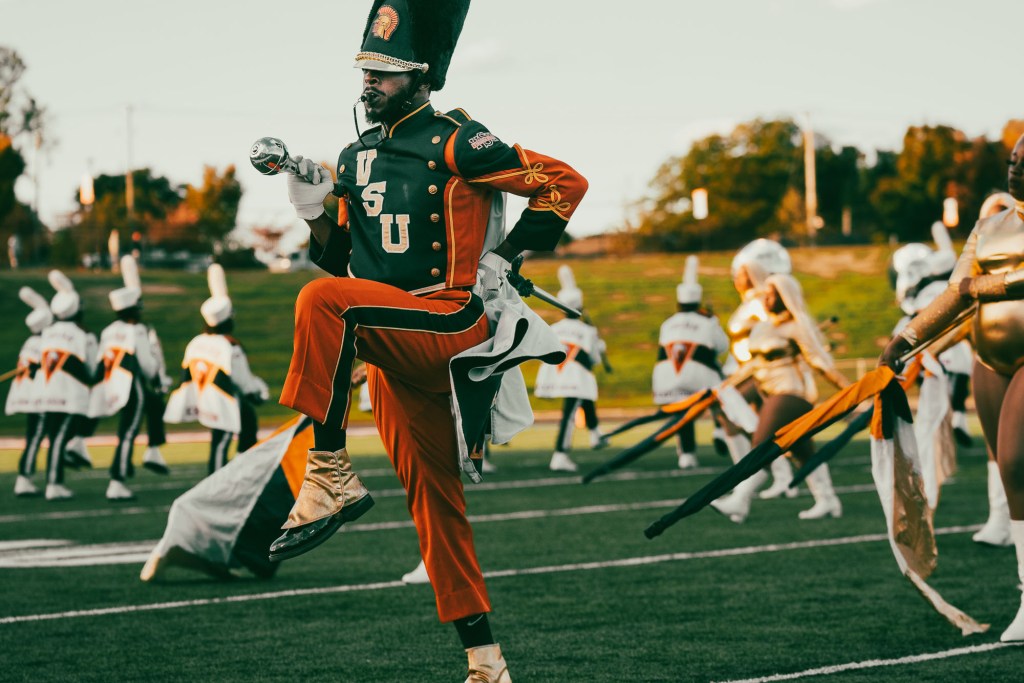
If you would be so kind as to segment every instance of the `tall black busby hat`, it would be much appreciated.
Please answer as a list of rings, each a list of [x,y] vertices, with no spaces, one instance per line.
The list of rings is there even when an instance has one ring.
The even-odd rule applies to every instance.
[[[374,0],[364,33],[361,50],[356,56],[355,68],[392,72],[423,71],[432,91],[440,90],[444,85],[449,64],[468,11],[470,0]]]

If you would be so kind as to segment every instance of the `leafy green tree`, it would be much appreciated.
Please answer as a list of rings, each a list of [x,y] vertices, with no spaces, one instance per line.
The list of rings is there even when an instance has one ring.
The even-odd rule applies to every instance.
[[[758,119],[738,126],[727,136],[713,135],[696,142],[685,156],[671,158],[659,169],[651,184],[652,196],[641,205],[636,235],[643,246],[673,251],[733,246],[763,235],[776,233],[790,228],[781,223],[778,208],[789,188],[802,181],[802,163],[800,130],[792,120],[768,121]],[[710,216],[698,222],[688,210],[689,197],[695,188],[706,188],[709,194]]]
[[[24,173],[26,167],[24,158],[17,147],[20,140],[28,140],[40,150],[48,143],[45,109],[18,84],[27,67],[17,52],[8,47],[0,46],[0,238],[5,246],[10,235],[17,235],[22,243],[23,256],[30,259],[36,255],[42,243],[43,229],[38,219],[30,209],[17,201],[14,192],[15,181]],[[8,253],[3,248],[4,260]]]
[[[242,196],[242,188],[235,176],[236,170],[234,165],[228,165],[222,174],[218,173],[216,168],[210,166],[204,167],[203,182],[200,187],[186,186],[184,202],[196,215],[194,229],[198,242],[205,247],[211,247],[218,242],[222,242],[235,227],[240,200]]]

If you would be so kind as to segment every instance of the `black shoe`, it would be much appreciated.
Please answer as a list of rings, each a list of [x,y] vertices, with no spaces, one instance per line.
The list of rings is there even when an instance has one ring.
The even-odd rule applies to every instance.
[[[67,450],[64,455],[64,465],[74,470],[85,469],[90,469],[93,467],[93,463],[79,452]]]
[[[318,547],[336,533],[344,523],[358,519],[374,505],[373,498],[368,494],[361,499],[344,507],[337,514],[304,525],[288,529],[270,545],[269,561],[278,562],[298,556]]]
[[[954,428],[953,432],[956,442],[962,447],[967,448],[972,446],[973,440],[971,436],[965,430],[958,428]]]

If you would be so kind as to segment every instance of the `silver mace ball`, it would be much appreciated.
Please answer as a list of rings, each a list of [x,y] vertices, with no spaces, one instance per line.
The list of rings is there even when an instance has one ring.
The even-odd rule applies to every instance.
[[[253,167],[263,175],[275,175],[282,172],[298,174],[299,170],[297,165],[290,157],[286,146],[282,140],[272,137],[262,137],[253,143],[250,152],[250,161]]]

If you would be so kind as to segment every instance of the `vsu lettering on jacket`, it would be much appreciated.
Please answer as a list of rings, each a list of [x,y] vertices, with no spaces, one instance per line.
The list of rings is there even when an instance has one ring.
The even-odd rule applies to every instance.
[[[494,192],[507,192],[529,198],[528,206],[508,235],[508,241],[521,249],[553,250],[569,219],[587,189],[587,181],[567,164],[516,146],[505,144],[460,109],[444,114],[425,104],[389,128],[374,128],[343,150],[338,159],[335,194],[341,198],[338,223],[346,229],[334,233],[326,246],[311,240],[311,259],[333,275],[346,275],[387,283],[418,295],[449,288],[468,288],[474,284]]]

